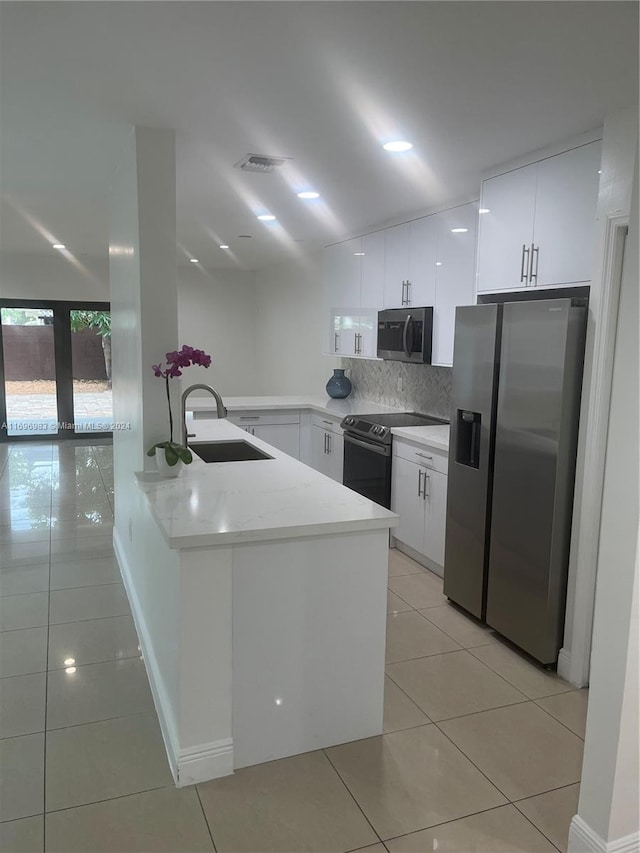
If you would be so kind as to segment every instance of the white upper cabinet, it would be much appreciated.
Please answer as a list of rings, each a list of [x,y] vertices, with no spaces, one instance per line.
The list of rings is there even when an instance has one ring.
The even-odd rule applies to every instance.
[[[569,284],[591,280],[601,155],[601,143],[595,142],[540,162],[538,166],[534,244],[539,248],[538,257],[534,258],[534,272],[537,276],[533,283],[539,288],[559,283]]]
[[[358,345],[362,254],[362,238],[356,238],[328,247],[324,252],[325,265],[325,315],[328,321],[326,327],[328,336],[325,342],[325,352],[333,354],[352,355],[357,354]]]
[[[530,165],[483,181],[480,209],[487,211],[480,216],[477,284],[478,293],[568,285],[590,280],[599,178],[601,143],[596,141]]]
[[[361,283],[359,325],[360,340],[357,354],[365,357],[374,358],[377,354],[377,314],[383,304],[384,281],[385,243],[385,232],[379,231],[362,237],[361,252]]]
[[[393,308],[406,306],[406,284],[409,278],[409,256],[410,234],[410,222],[389,228],[384,231],[384,295],[383,300],[384,308]]]
[[[408,285],[406,289],[409,307],[434,306],[436,295],[436,253],[439,216],[432,215],[410,222],[409,260]]]
[[[478,292],[487,292],[525,287],[528,273],[523,247],[529,252],[533,233],[537,165],[533,165],[483,181],[480,209],[488,211],[480,215],[478,266]]]
[[[433,264],[436,273],[435,284],[435,305],[433,327],[432,365],[451,366],[453,362],[453,352],[456,306],[475,304],[474,270],[475,261],[478,206],[475,202],[442,212],[432,219],[437,219],[437,259]]]
[[[384,233],[384,296],[383,303],[385,308],[399,308],[407,306],[430,306],[434,304],[435,294],[435,272],[437,228],[436,216],[429,216],[389,228]]]

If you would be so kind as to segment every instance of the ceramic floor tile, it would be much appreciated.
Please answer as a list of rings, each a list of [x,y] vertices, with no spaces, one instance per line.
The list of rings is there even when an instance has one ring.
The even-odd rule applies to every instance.
[[[52,526],[50,537],[52,541],[74,539],[74,538],[89,539],[96,537],[113,536],[113,517],[111,513],[105,515],[100,514],[99,517],[89,518],[57,519]]]
[[[50,597],[50,625],[59,624],[69,622],[124,615],[128,615],[130,611],[126,593],[122,584],[117,583],[105,585],[51,591]]]
[[[0,545],[0,565],[4,569],[20,566],[40,564],[48,562],[50,545],[48,540],[42,541],[13,544],[9,543]]]
[[[391,614],[387,618],[386,651],[386,662],[390,663],[428,656],[461,649],[459,645],[453,640],[415,611]]]
[[[47,665],[47,627],[36,628],[4,632],[0,640],[0,678],[15,676],[46,671]]]
[[[49,648],[48,661],[49,669],[59,669],[72,665],[78,666],[102,662],[139,657],[140,652],[136,630],[131,616],[122,616],[52,625],[49,629]],[[72,659],[73,663],[64,663]]]
[[[51,578],[50,585],[52,590],[65,589],[98,585],[105,585],[115,583],[121,583],[121,575],[114,556],[92,559],[70,560],[66,562],[55,563],[51,567]]]
[[[422,569],[422,573],[390,578],[388,583],[389,589],[414,608],[419,609],[446,604],[446,599],[442,592],[442,580],[432,573]]]
[[[193,787],[177,789],[172,785],[166,788],[48,814],[45,819],[45,852],[50,853],[129,853],[214,853],[214,848],[196,791]]]
[[[440,853],[556,853],[554,846],[538,832],[512,805],[508,805],[408,835],[385,843],[390,853],[426,853],[431,850]]]
[[[213,837],[217,853],[283,853],[287,851],[305,851],[309,853],[338,853],[377,843],[378,839],[323,753],[314,752],[238,770],[233,776],[198,785],[199,794]]]
[[[0,798],[0,821],[7,821],[43,813],[44,803],[44,734],[40,733],[25,736],[0,740],[0,787],[2,791]]]
[[[553,672],[547,671],[530,662],[521,655],[511,649],[501,642],[472,649],[471,653],[481,660],[530,698],[534,699],[575,689]]]
[[[45,626],[48,622],[48,615],[49,595],[46,591],[37,593],[0,597],[0,631],[6,631]]]
[[[459,643],[464,648],[479,646],[497,642],[495,634],[485,625],[466,615],[449,603],[439,607],[428,608],[420,611],[422,615]]]
[[[327,749],[327,754],[359,805],[382,839],[391,838],[500,805],[506,802],[500,793],[447,739],[434,725],[428,725]]]
[[[556,788],[576,783],[580,780],[583,748],[583,741],[532,702],[522,704],[493,710],[439,723],[440,727],[510,800],[521,799]]]
[[[406,612],[412,609],[409,605],[389,590],[387,596],[387,613],[391,613]]]
[[[44,844],[44,815],[39,815],[0,824],[0,850],[4,853],[42,853]]]
[[[113,555],[113,543],[112,532],[74,539],[52,540],[51,545],[51,564],[84,559],[105,558]]]
[[[575,784],[517,802],[516,806],[562,853],[566,853],[567,848],[569,828],[571,820],[578,810],[579,784]]]
[[[71,673],[64,669],[50,671],[48,678],[47,717],[47,729],[54,729],[134,714],[153,711],[153,703],[143,662],[137,658],[128,660],[101,663],[78,667]]]
[[[15,565],[0,569],[0,596],[24,594],[48,591],[49,587],[49,567],[47,562],[36,565]]]
[[[536,700],[537,704],[583,739],[585,734],[588,698],[588,689],[582,689],[555,695]]]
[[[5,545],[10,543],[17,544],[26,544],[36,542],[49,542],[50,536],[50,531],[48,523],[44,527],[25,520],[21,522],[17,521],[12,524],[0,523],[0,545]]]
[[[44,731],[46,677],[45,672],[16,676],[2,679],[0,683],[0,738],[16,737]]]
[[[431,721],[415,704],[389,677],[385,675],[384,712],[383,732],[387,733],[426,724]]]
[[[387,672],[397,685],[434,721],[446,719],[524,701],[526,697],[497,675],[470,655],[466,650],[388,665]]]
[[[123,717],[95,723],[80,725],[48,732],[46,739],[46,807],[49,812],[171,785],[173,782],[158,722],[155,713]]]
[[[417,574],[424,572],[424,568],[420,564],[397,549],[390,549],[389,554],[389,577],[401,576],[411,574]]]

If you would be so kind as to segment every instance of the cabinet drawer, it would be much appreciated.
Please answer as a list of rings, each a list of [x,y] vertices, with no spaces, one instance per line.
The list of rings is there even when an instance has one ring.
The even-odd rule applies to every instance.
[[[246,411],[230,413],[228,419],[233,423],[239,426],[245,426],[250,425],[255,426],[262,425],[266,426],[284,424],[300,424],[300,416],[299,411],[283,412]]]
[[[336,419],[331,417],[318,414],[311,414],[311,422],[312,426],[316,426],[322,429],[342,434],[342,431],[340,425],[342,418]]]
[[[446,475],[448,472],[448,456],[442,452],[436,451],[426,446],[418,446],[410,444],[394,439],[393,448],[393,456],[397,457],[434,470]]]

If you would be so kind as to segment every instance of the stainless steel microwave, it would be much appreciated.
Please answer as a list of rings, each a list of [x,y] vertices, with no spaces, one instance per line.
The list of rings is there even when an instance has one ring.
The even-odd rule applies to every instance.
[[[433,307],[426,307],[382,310],[378,314],[377,345],[377,355],[384,359],[427,364],[431,364],[432,350]]]

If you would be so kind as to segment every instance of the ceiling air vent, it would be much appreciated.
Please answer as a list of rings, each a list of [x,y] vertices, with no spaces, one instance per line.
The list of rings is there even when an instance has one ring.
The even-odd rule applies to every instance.
[[[265,155],[248,154],[235,164],[234,168],[240,168],[241,170],[266,174],[270,173],[276,168],[281,167],[291,158],[273,157]]]

